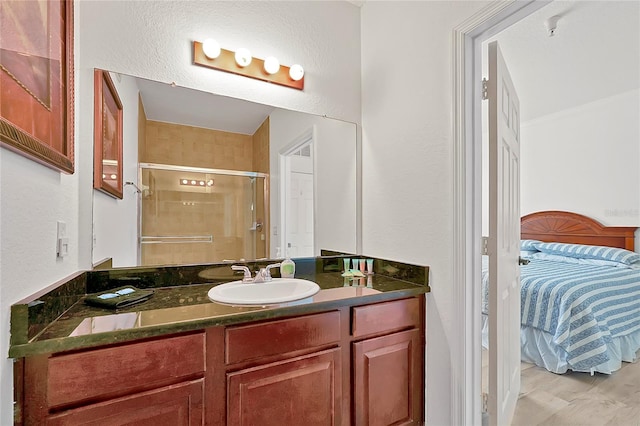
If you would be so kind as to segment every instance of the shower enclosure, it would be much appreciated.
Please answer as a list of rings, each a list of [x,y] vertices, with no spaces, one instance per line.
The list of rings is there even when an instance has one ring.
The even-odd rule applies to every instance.
[[[267,175],[262,173],[141,163],[139,167],[139,181],[143,185],[140,210],[140,231],[139,257],[141,265],[166,265],[211,263],[230,260],[235,261],[268,258],[268,182]]]

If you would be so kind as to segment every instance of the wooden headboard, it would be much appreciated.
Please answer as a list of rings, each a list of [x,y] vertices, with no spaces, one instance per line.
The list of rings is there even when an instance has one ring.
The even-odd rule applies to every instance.
[[[521,238],[538,240],[546,242],[557,242],[615,247],[634,251],[634,233],[638,227],[606,227],[591,218],[575,213],[560,211],[542,211],[522,216],[521,221]]]

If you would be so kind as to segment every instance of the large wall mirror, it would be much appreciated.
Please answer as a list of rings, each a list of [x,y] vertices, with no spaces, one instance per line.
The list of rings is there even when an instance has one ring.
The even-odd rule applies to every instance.
[[[356,124],[278,108],[111,72],[112,78],[122,101],[125,128],[123,139],[125,186],[123,200],[108,199],[94,191],[93,219],[94,225],[93,262],[112,259],[114,267],[211,263],[215,262],[317,256],[322,249],[356,253],[357,217]]]

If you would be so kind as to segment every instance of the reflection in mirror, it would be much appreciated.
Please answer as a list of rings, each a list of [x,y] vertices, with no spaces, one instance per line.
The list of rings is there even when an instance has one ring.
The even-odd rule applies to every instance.
[[[141,265],[203,263],[239,259],[257,259],[267,257],[267,240],[264,228],[266,197],[266,174],[247,171],[235,171],[141,163],[140,168],[142,186],[141,221]]]
[[[132,206],[126,214],[137,227],[134,250],[120,250],[125,243],[115,240],[131,238],[130,233],[104,232],[94,241],[93,263],[112,257],[114,266],[197,264],[270,258],[319,256],[321,249],[349,252],[356,252],[356,124],[268,106],[119,74],[111,73],[117,77],[118,88],[124,103],[125,123],[138,123],[135,131],[125,131],[124,151],[137,154],[137,160],[124,159],[125,166],[135,174],[140,193],[125,191],[123,203]],[[106,225],[114,215],[99,194],[94,194],[94,229],[113,229]]]
[[[94,188],[121,199],[123,197],[122,164],[123,113],[122,104],[109,73],[101,70],[95,70],[94,75]]]

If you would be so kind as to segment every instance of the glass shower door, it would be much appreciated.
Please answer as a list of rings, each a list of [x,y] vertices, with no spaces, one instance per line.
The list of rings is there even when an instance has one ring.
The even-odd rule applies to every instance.
[[[166,265],[211,263],[229,260],[239,261],[266,257],[267,251],[266,239],[263,234],[265,205],[265,175],[249,172],[236,172],[161,165],[141,165],[140,169],[142,186],[140,255],[141,265]]]

